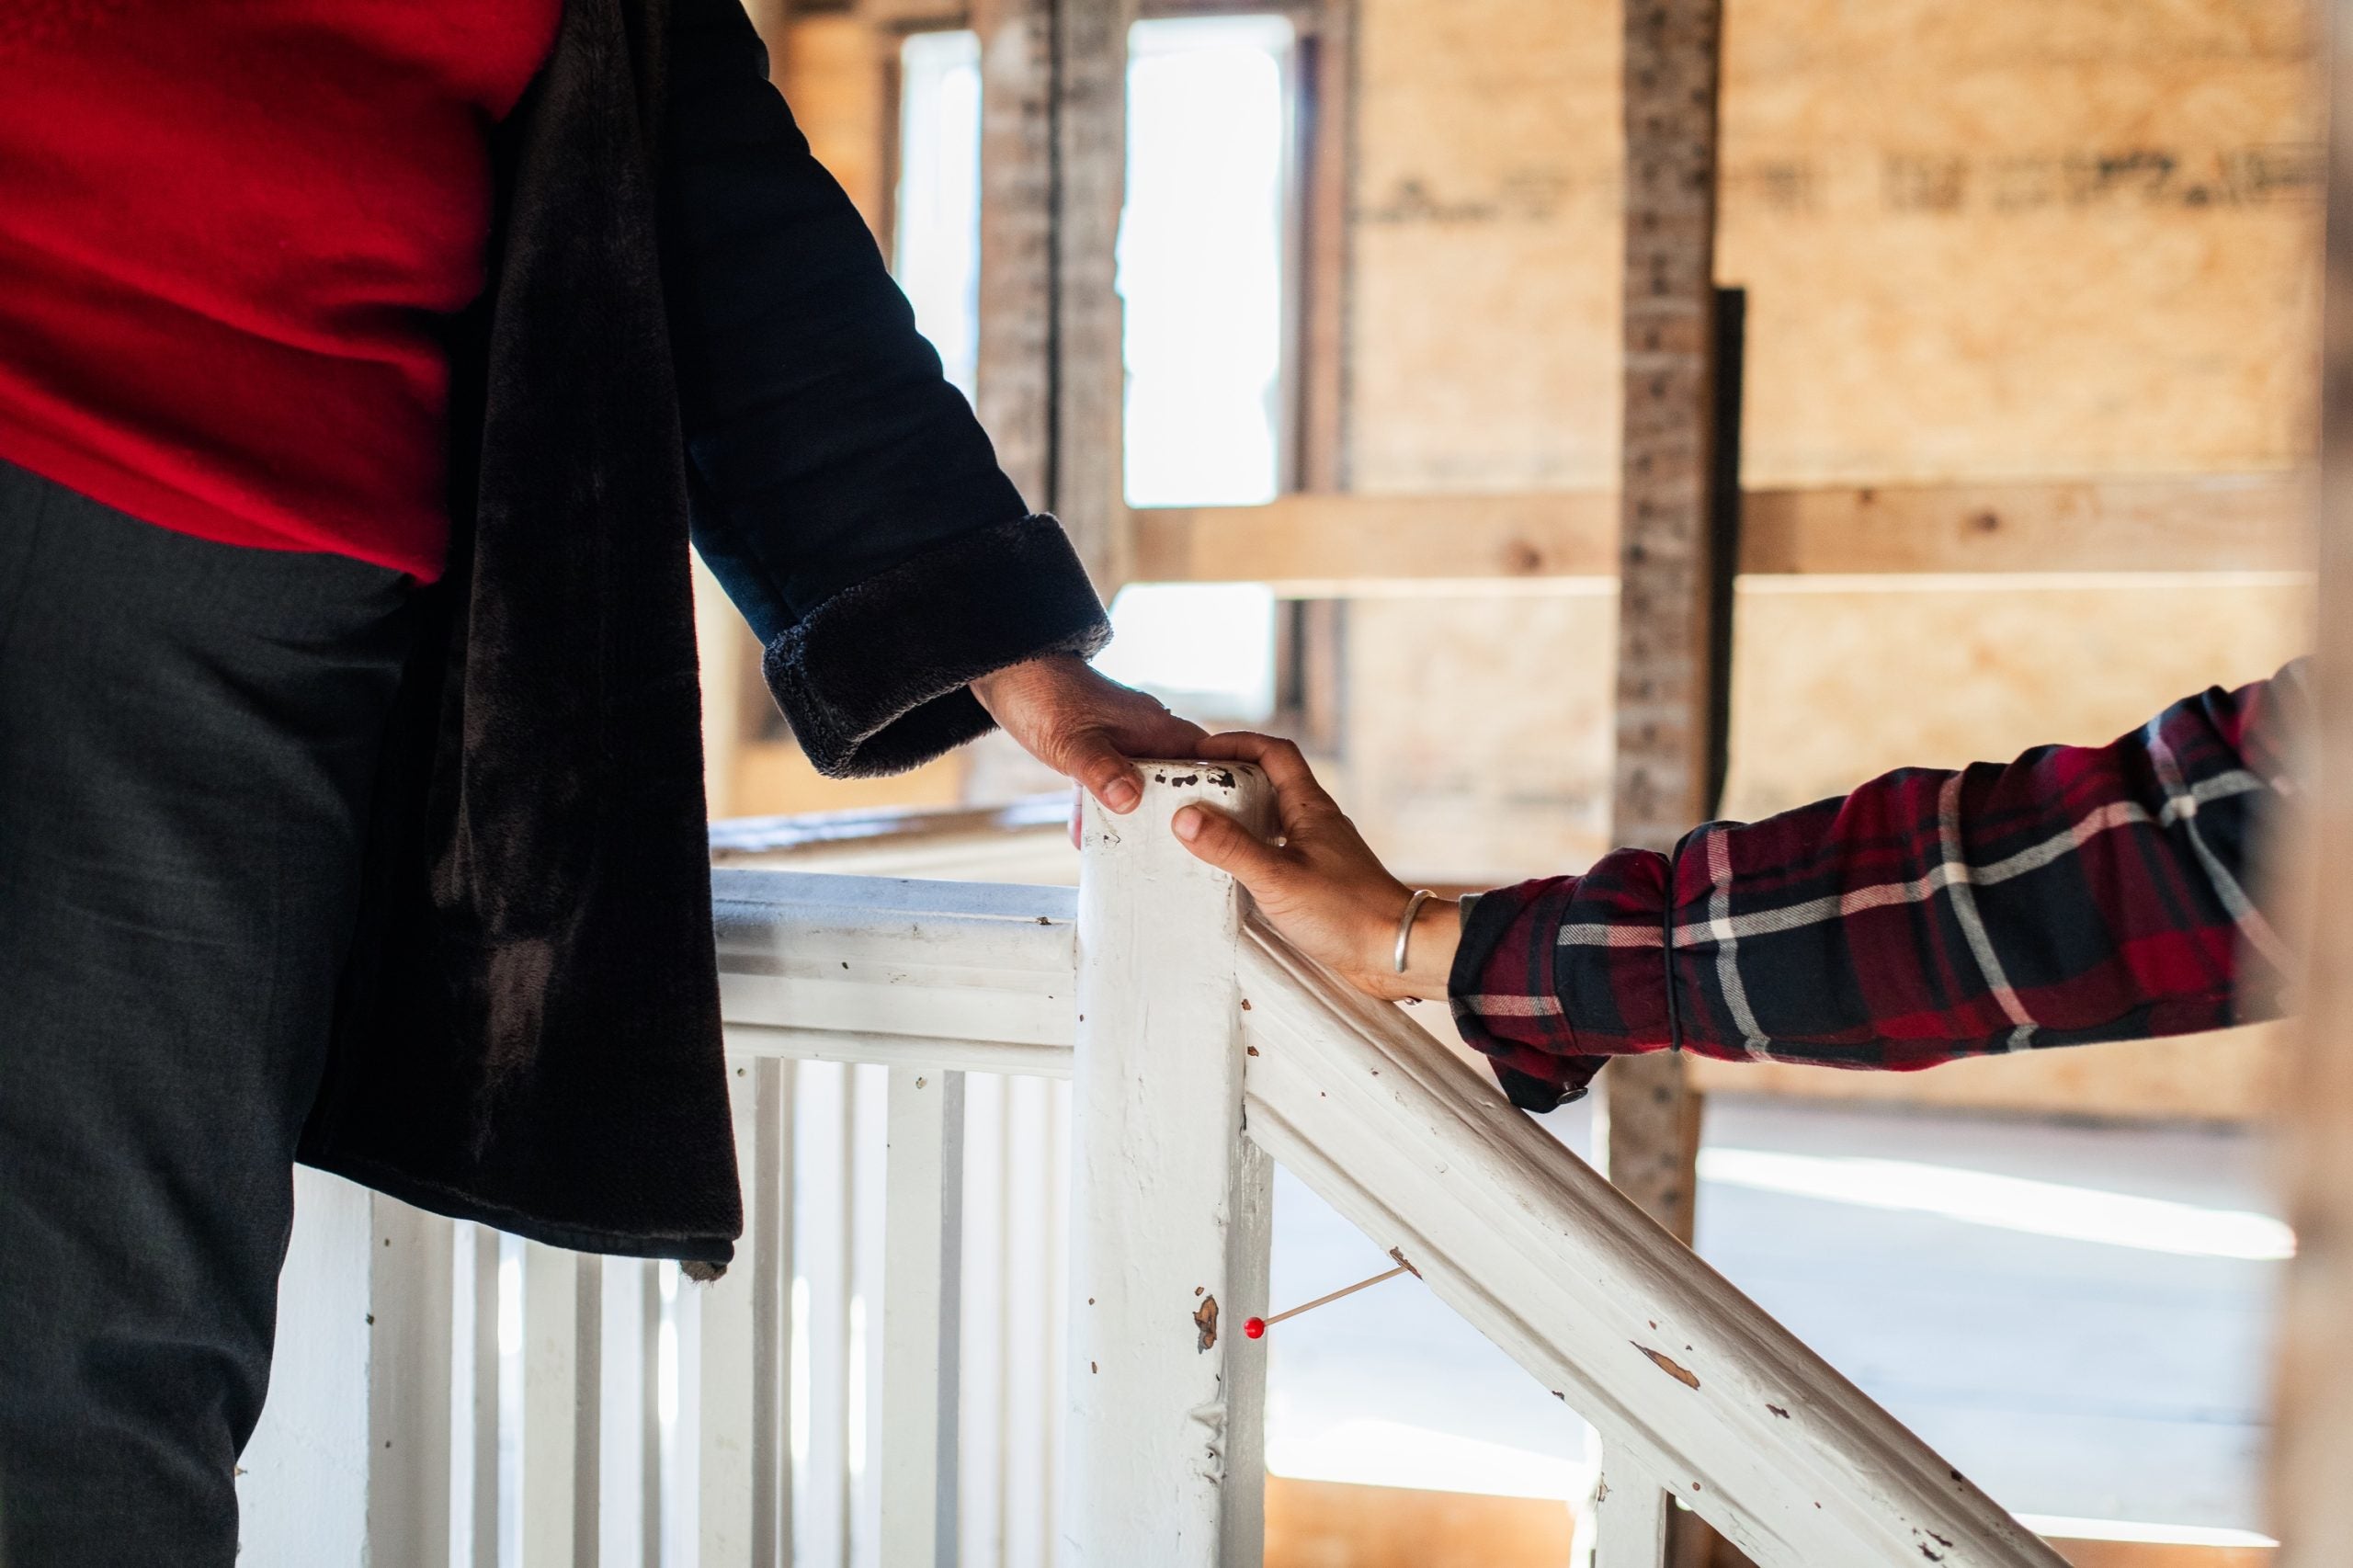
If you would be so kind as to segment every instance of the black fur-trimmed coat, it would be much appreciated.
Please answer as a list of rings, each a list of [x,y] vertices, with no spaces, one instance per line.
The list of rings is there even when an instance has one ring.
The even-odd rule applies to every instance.
[[[453,346],[456,537],[448,577],[421,597],[432,631],[411,672],[378,795],[368,903],[303,1159],[428,1208],[574,1248],[724,1264],[742,1226],[719,1028],[688,536],[763,639],[767,678],[812,759],[833,775],[888,772],[923,761],[989,727],[966,686],[975,676],[1050,651],[1094,652],[1108,633],[1099,604],[1055,522],[1029,515],[891,281],[869,232],[794,128],[738,0],[568,0],[554,52],[496,140],[502,199],[486,295]]]

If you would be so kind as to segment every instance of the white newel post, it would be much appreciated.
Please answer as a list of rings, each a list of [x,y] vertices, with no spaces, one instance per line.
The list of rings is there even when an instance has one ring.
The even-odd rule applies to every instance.
[[[1078,921],[1077,1040],[1073,1103],[1069,1396],[1061,1533],[1074,1568],[1255,1568],[1262,1553],[1264,1349],[1240,1333],[1245,1318],[1266,1312],[1271,1167],[1243,1132],[1242,998],[1235,978],[1243,896],[1230,879],[1196,861],[1172,835],[1171,818],[1181,806],[1201,802],[1259,827],[1271,816],[1271,791],[1256,770],[1219,764],[1147,763],[1142,804],[1124,818],[1086,802]]]

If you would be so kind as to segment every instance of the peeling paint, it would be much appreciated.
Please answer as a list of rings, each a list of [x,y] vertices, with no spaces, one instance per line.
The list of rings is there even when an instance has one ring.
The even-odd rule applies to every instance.
[[[1664,1354],[1635,1343],[1634,1346],[1661,1369],[1693,1390],[1698,1390],[1701,1385],[1697,1376]]]
[[[1782,1407],[1769,1403],[1765,1406],[1774,1416],[1785,1420],[1791,1419],[1789,1411]]]
[[[1212,1295],[1209,1295],[1192,1315],[1198,1335],[1197,1351],[1205,1353],[1213,1347],[1217,1342],[1219,1309],[1217,1299]]]

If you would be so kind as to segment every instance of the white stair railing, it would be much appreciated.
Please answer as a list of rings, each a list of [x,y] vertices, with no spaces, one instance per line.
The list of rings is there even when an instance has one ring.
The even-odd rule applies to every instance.
[[[1764,1568],[2061,1568],[2052,1551],[1396,1009],[1363,1000],[1249,920],[1233,886],[1184,854],[1167,823],[1191,801],[1256,817],[1267,788],[1250,769],[1159,764],[1133,816],[1086,818],[1083,896],[1063,889],[723,870],[714,878],[724,1018],[748,1227],[735,1265],[715,1284],[684,1284],[665,1267],[519,1248],[421,1217],[364,1194],[319,1206],[367,1216],[370,1268],[288,1309],[291,1346],[246,1492],[249,1540],[362,1540],[301,1561],[414,1564],[883,1568],[1233,1568],[1259,1560],[1263,1348],[1235,1328],[1266,1303],[1268,1158],[1280,1162],[1601,1432],[1598,1568],[1662,1568],[1669,1496],[1695,1510]],[[363,1423],[319,1419],[333,1376],[289,1388],[313,1326],[339,1346],[358,1290],[370,1313]],[[333,1449],[364,1433],[329,1496],[291,1494],[301,1456]],[[315,1508],[358,1510],[352,1529],[286,1533]]]

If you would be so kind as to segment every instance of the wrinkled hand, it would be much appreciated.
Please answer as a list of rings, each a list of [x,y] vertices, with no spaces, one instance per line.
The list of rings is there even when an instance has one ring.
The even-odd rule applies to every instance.
[[[1176,716],[1154,698],[1105,677],[1074,655],[1054,655],[1013,665],[972,682],[973,695],[1007,734],[1040,761],[1074,779],[1113,812],[1131,812],[1141,799],[1142,779],[1130,756],[1190,756],[1205,736],[1201,727]]]
[[[1392,955],[1399,924],[1412,892],[1385,869],[1331,796],[1320,785],[1296,745],[1289,741],[1243,731],[1206,736],[1189,753],[1207,760],[1243,761],[1260,767],[1276,790],[1279,843],[1262,842],[1229,815],[1198,805],[1177,812],[1172,829],[1196,857],[1232,874],[1246,888],[1263,914],[1287,940],[1368,994],[1389,1000],[1443,997],[1460,933],[1460,906],[1447,900],[1427,900],[1416,919],[1406,973],[1395,972]]]

